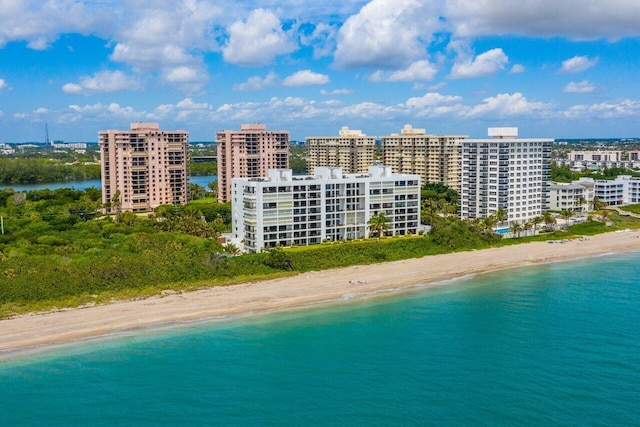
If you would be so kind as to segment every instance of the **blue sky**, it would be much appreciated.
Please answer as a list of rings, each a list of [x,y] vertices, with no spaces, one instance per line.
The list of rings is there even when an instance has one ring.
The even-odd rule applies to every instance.
[[[310,2],[290,0],[153,0],[0,0],[0,142],[44,141],[47,122],[51,139],[70,141],[96,141],[99,130],[126,129],[135,121],[159,122],[162,129],[187,129],[193,141],[214,140],[217,129],[238,129],[241,123],[262,122],[271,130],[291,130],[292,140],[314,135],[335,135],[343,125],[377,136],[399,131],[405,123],[432,133],[484,137],[488,126],[518,126],[523,137],[587,138],[592,137],[640,137],[640,0],[330,0]]]

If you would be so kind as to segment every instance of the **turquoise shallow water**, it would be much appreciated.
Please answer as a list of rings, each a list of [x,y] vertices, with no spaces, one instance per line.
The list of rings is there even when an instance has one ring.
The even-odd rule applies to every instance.
[[[640,253],[631,253],[503,271],[452,282],[434,289],[420,289],[394,296],[288,313],[273,314],[109,338],[0,361],[0,412],[3,425],[504,425],[640,425]]]

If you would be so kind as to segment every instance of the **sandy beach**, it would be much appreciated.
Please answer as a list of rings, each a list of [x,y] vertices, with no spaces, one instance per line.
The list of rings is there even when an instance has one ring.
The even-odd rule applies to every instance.
[[[182,322],[303,307],[308,305],[335,302],[348,298],[366,297],[376,292],[395,291],[399,288],[434,282],[466,275],[525,265],[548,262],[640,249],[640,233],[635,231],[609,233],[562,243],[537,242],[483,250],[439,255],[394,262],[306,273],[280,279],[215,288],[185,293],[177,293],[140,300],[125,301],[104,305],[36,314],[30,314],[0,321],[0,351],[15,350],[94,337],[135,328],[152,326],[170,322]]]

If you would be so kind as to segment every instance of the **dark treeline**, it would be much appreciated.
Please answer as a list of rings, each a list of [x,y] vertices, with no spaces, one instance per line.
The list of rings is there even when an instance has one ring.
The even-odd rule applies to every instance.
[[[190,164],[190,175],[195,176],[201,176],[216,175],[218,170],[217,166],[217,162],[193,162],[193,160]]]
[[[628,175],[636,177],[640,177],[640,172],[622,167],[606,167],[601,170],[590,170],[588,169],[582,172],[578,172],[572,171],[568,165],[559,165],[555,162],[551,164],[550,175],[552,181],[566,183],[576,180],[578,180],[582,177],[597,179],[613,180],[620,175]]]
[[[0,158],[0,185],[50,183],[57,182],[76,181],[100,179],[101,172],[99,164],[65,164],[58,161],[54,161],[46,159],[26,158]]]

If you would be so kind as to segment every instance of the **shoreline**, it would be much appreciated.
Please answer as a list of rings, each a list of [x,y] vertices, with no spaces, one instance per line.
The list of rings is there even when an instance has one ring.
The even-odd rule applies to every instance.
[[[0,356],[62,344],[169,324],[188,323],[319,306],[380,296],[437,284],[441,282],[487,272],[511,268],[636,250],[640,250],[640,231],[625,231],[607,233],[560,243],[534,242],[502,247],[451,253],[377,264],[363,265],[305,273],[272,280],[215,287],[186,293],[171,293],[139,300],[120,301],[108,304],[42,313],[26,314],[0,321]]]

